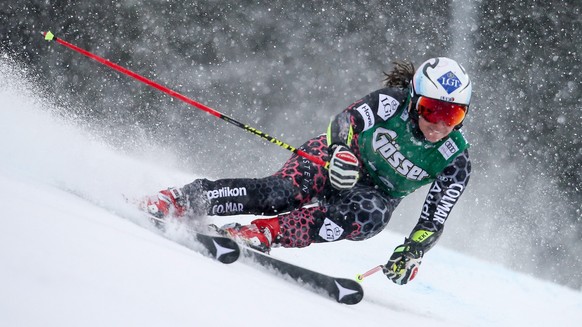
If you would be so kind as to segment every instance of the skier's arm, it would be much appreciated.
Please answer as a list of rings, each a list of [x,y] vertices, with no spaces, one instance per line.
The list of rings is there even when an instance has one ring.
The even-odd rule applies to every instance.
[[[347,108],[332,119],[328,127],[327,134],[328,145],[344,145],[350,148],[352,144],[353,136],[366,130],[379,123],[391,118],[399,106],[404,104],[406,100],[406,94],[402,89],[388,88],[375,91],[369,94],[352,104]]]
[[[327,135],[328,153],[331,155],[328,173],[329,180],[333,188],[340,190],[349,190],[355,186],[360,176],[359,170],[360,166],[359,160],[352,150],[351,145],[354,133],[359,133],[362,129],[361,117],[352,110],[353,105],[333,118],[328,127]]]
[[[353,106],[359,104],[357,102],[337,115],[331,120],[327,130],[327,138],[328,146],[336,144],[341,144],[350,147],[351,145],[354,134],[360,133],[363,129],[364,125],[361,115],[357,111],[352,110]]]
[[[410,241],[415,242],[417,247],[424,253],[434,246],[441,235],[443,231],[445,223],[450,213],[464,191],[470,179],[471,167],[468,151],[464,150],[452,163],[448,165],[432,184],[425,200],[418,223],[414,228],[409,237]]]
[[[448,166],[444,170],[432,184],[423,206],[420,219],[410,235],[403,244],[396,247],[388,262],[382,269],[387,277],[395,283],[402,285],[407,283],[415,277],[424,254],[435,245],[443,231],[445,222],[454,206],[467,186],[471,170],[471,166],[467,149]]]
[[[370,128],[376,123],[391,118],[402,103],[396,99],[405,99],[403,91],[398,89],[385,88],[372,93],[366,96],[353,104],[332,119],[328,127],[327,136],[327,141],[331,158],[328,173],[330,182],[333,187],[340,190],[345,190],[350,189],[355,186],[359,178],[360,160],[352,150],[352,140],[355,135]]]

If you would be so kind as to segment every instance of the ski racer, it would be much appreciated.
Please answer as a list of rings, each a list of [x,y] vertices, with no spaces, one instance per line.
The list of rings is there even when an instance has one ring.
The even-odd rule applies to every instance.
[[[388,279],[398,284],[405,284],[415,277],[424,254],[433,247],[441,235],[448,216],[467,186],[471,170],[468,151],[469,145],[460,130],[470,104],[472,85],[464,68],[452,59],[441,57],[430,59],[421,64],[415,72],[413,65],[407,62],[395,62],[393,70],[385,74],[384,87],[367,95],[352,104],[332,119],[326,134],[310,139],[300,149],[331,163],[328,170],[294,154],[276,174],[258,179],[198,179],[182,187],[165,189],[146,200],[147,211],[155,217],[252,214],[270,217],[257,219],[244,226],[234,223],[223,226],[220,231],[249,246],[267,253],[274,246],[301,248],[316,243],[344,240],[361,241],[374,236],[386,227],[394,210],[404,197],[424,185],[430,184],[417,224],[403,243],[395,248],[383,270]]]

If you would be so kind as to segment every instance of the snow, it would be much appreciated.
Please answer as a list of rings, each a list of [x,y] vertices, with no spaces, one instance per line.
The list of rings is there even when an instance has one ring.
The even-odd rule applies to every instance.
[[[2,62],[0,100],[0,194],[2,212],[0,219],[0,326],[227,326],[233,324],[240,326],[276,325],[281,326],[382,326],[406,324],[440,326],[578,326],[582,316],[582,293],[509,270],[493,262],[485,262],[437,245],[425,258],[416,279],[409,285],[399,286],[389,282],[380,272],[362,281],[366,296],[360,304],[353,306],[341,305],[327,298],[304,289],[251,265],[238,262],[231,265],[220,264],[180,244],[185,238],[179,229],[162,236],[141,221],[138,213],[122,196],[135,198],[167,186],[184,184],[196,177],[194,173],[177,170],[171,160],[165,161],[146,153],[140,156],[115,150],[88,130],[59,115],[47,98],[43,97],[24,87],[27,82]],[[272,255],[322,272],[344,277],[352,277],[386,261],[392,249],[403,239],[403,235],[386,231],[365,242],[341,242],[315,245],[304,249],[274,249]],[[208,218],[218,224],[236,220],[244,222],[253,217]]]

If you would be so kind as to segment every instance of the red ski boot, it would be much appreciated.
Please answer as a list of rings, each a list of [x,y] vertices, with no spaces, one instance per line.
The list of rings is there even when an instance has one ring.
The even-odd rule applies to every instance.
[[[269,253],[272,246],[277,243],[280,233],[280,227],[278,217],[267,219],[257,219],[251,222],[251,224],[243,226],[237,223],[228,224],[220,228],[221,232],[249,247],[265,253]]]
[[[146,211],[157,218],[164,218],[170,215],[176,217],[181,217],[185,215],[189,207],[187,198],[179,188],[171,188],[160,191],[157,195],[157,199],[146,199]]]

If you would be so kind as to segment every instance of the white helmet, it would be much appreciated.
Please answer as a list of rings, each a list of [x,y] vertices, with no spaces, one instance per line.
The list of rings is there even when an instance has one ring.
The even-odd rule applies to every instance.
[[[443,57],[429,59],[419,66],[413,77],[413,83],[412,96],[424,96],[430,98],[454,103],[463,104],[468,106],[470,104],[472,89],[472,85],[468,76],[464,68],[454,60]]]

